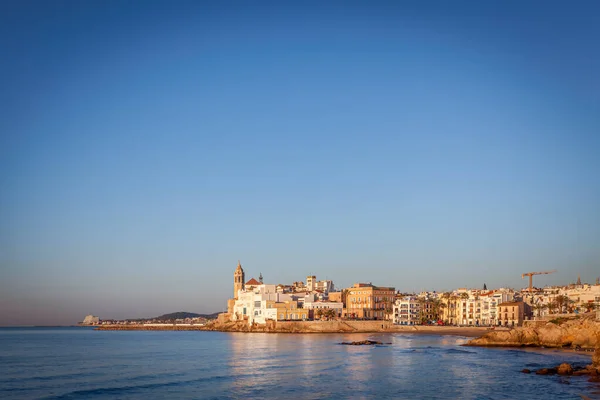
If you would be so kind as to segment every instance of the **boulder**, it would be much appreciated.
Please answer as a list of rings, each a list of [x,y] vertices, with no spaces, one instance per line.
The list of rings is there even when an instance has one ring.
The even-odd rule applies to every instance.
[[[573,368],[570,364],[566,363],[561,363],[556,369],[558,374],[561,375],[572,375],[573,373]]]
[[[355,346],[364,345],[380,345],[384,343],[376,341],[368,340],[364,340],[362,341],[346,342],[342,342],[339,344],[346,345],[351,345]]]
[[[531,370],[527,369],[524,369],[520,372],[524,373],[528,373],[527,374],[531,373]]]
[[[580,376],[587,375],[591,372],[590,371],[586,369],[581,369],[583,370],[578,370],[573,372],[573,376]]]
[[[600,345],[598,346],[597,346],[595,351],[592,357],[592,365],[596,367],[600,367]]]
[[[541,369],[536,371],[536,374],[539,375],[550,375],[558,373],[556,368],[543,368]]]

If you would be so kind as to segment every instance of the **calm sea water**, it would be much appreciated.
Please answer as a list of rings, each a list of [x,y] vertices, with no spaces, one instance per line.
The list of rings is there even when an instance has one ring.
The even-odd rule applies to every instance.
[[[216,332],[143,332],[95,331],[85,328],[2,328],[0,332],[0,399],[88,399],[152,399],[156,398],[225,399],[233,398],[260,399],[378,398],[383,399],[580,399],[580,393],[595,398],[600,397],[600,386],[580,377],[538,376],[519,373],[520,369],[554,365],[564,361],[583,365],[589,363],[591,357],[578,354],[460,347],[468,339],[448,336],[388,334],[319,335],[222,333]],[[350,346],[337,345],[342,341],[360,340],[367,338],[393,343],[384,347]]]

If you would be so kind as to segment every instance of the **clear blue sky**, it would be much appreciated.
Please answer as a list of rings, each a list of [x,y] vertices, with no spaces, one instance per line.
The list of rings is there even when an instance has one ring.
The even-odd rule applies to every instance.
[[[0,324],[74,323],[90,312],[103,318],[144,317],[175,311],[215,312],[223,310],[232,292],[233,271],[240,258],[249,278],[262,272],[268,283],[289,283],[313,274],[344,286],[366,281],[403,290],[447,290],[459,287],[524,287],[523,272],[558,268],[559,273],[534,278],[539,285],[593,280],[600,275],[600,9],[597,1],[398,2],[300,2],[4,1],[0,9]]]

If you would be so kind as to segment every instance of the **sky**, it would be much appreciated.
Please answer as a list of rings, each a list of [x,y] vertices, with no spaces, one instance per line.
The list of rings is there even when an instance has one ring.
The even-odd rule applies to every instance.
[[[233,273],[239,259],[248,279],[263,274],[266,283],[290,283],[314,274],[319,279],[332,279],[338,288],[365,281],[407,292],[426,290],[444,291],[462,287],[526,287],[523,272],[557,269],[555,274],[533,277],[537,286],[596,280],[600,272],[600,6],[596,1],[382,2],[276,2],[110,1],[5,1],[0,8],[0,325],[73,324],[89,313],[105,319],[149,317],[176,311],[209,313],[226,310],[226,299],[233,295]]]

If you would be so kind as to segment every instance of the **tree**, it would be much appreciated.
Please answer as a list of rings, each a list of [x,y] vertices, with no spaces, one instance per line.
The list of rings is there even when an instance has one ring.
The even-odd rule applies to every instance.
[[[563,295],[558,295],[554,300],[558,309],[558,313],[563,313],[567,311],[567,308],[570,300],[567,296]]]
[[[347,297],[349,290],[347,289],[343,289],[341,293],[341,300],[344,308],[347,308],[348,305],[346,303]]]
[[[328,309],[326,310],[325,310],[324,314],[327,319],[331,319],[335,317],[336,315],[335,311],[332,309]]]
[[[315,312],[315,317],[318,317],[316,318],[321,319],[323,316],[323,309],[317,309]]]
[[[586,311],[589,312],[593,312],[596,307],[595,303],[589,302],[585,304]]]
[[[533,306],[534,310],[538,311],[537,312],[537,316],[540,317],[541,315],[541,311],[546,308],[546,305],[544,304],[537,304]]]
[[[554,314],[554,310],[557,308],[557,304],[555,300],[551,301],[546,305],[549,312],[549,314]]]
[[[428,320],[427,317],[427,312],[426,308],[428,299],[421,297],[417,298],[417,302],[419,305],[419,320],[421,324],[426,324]]]

